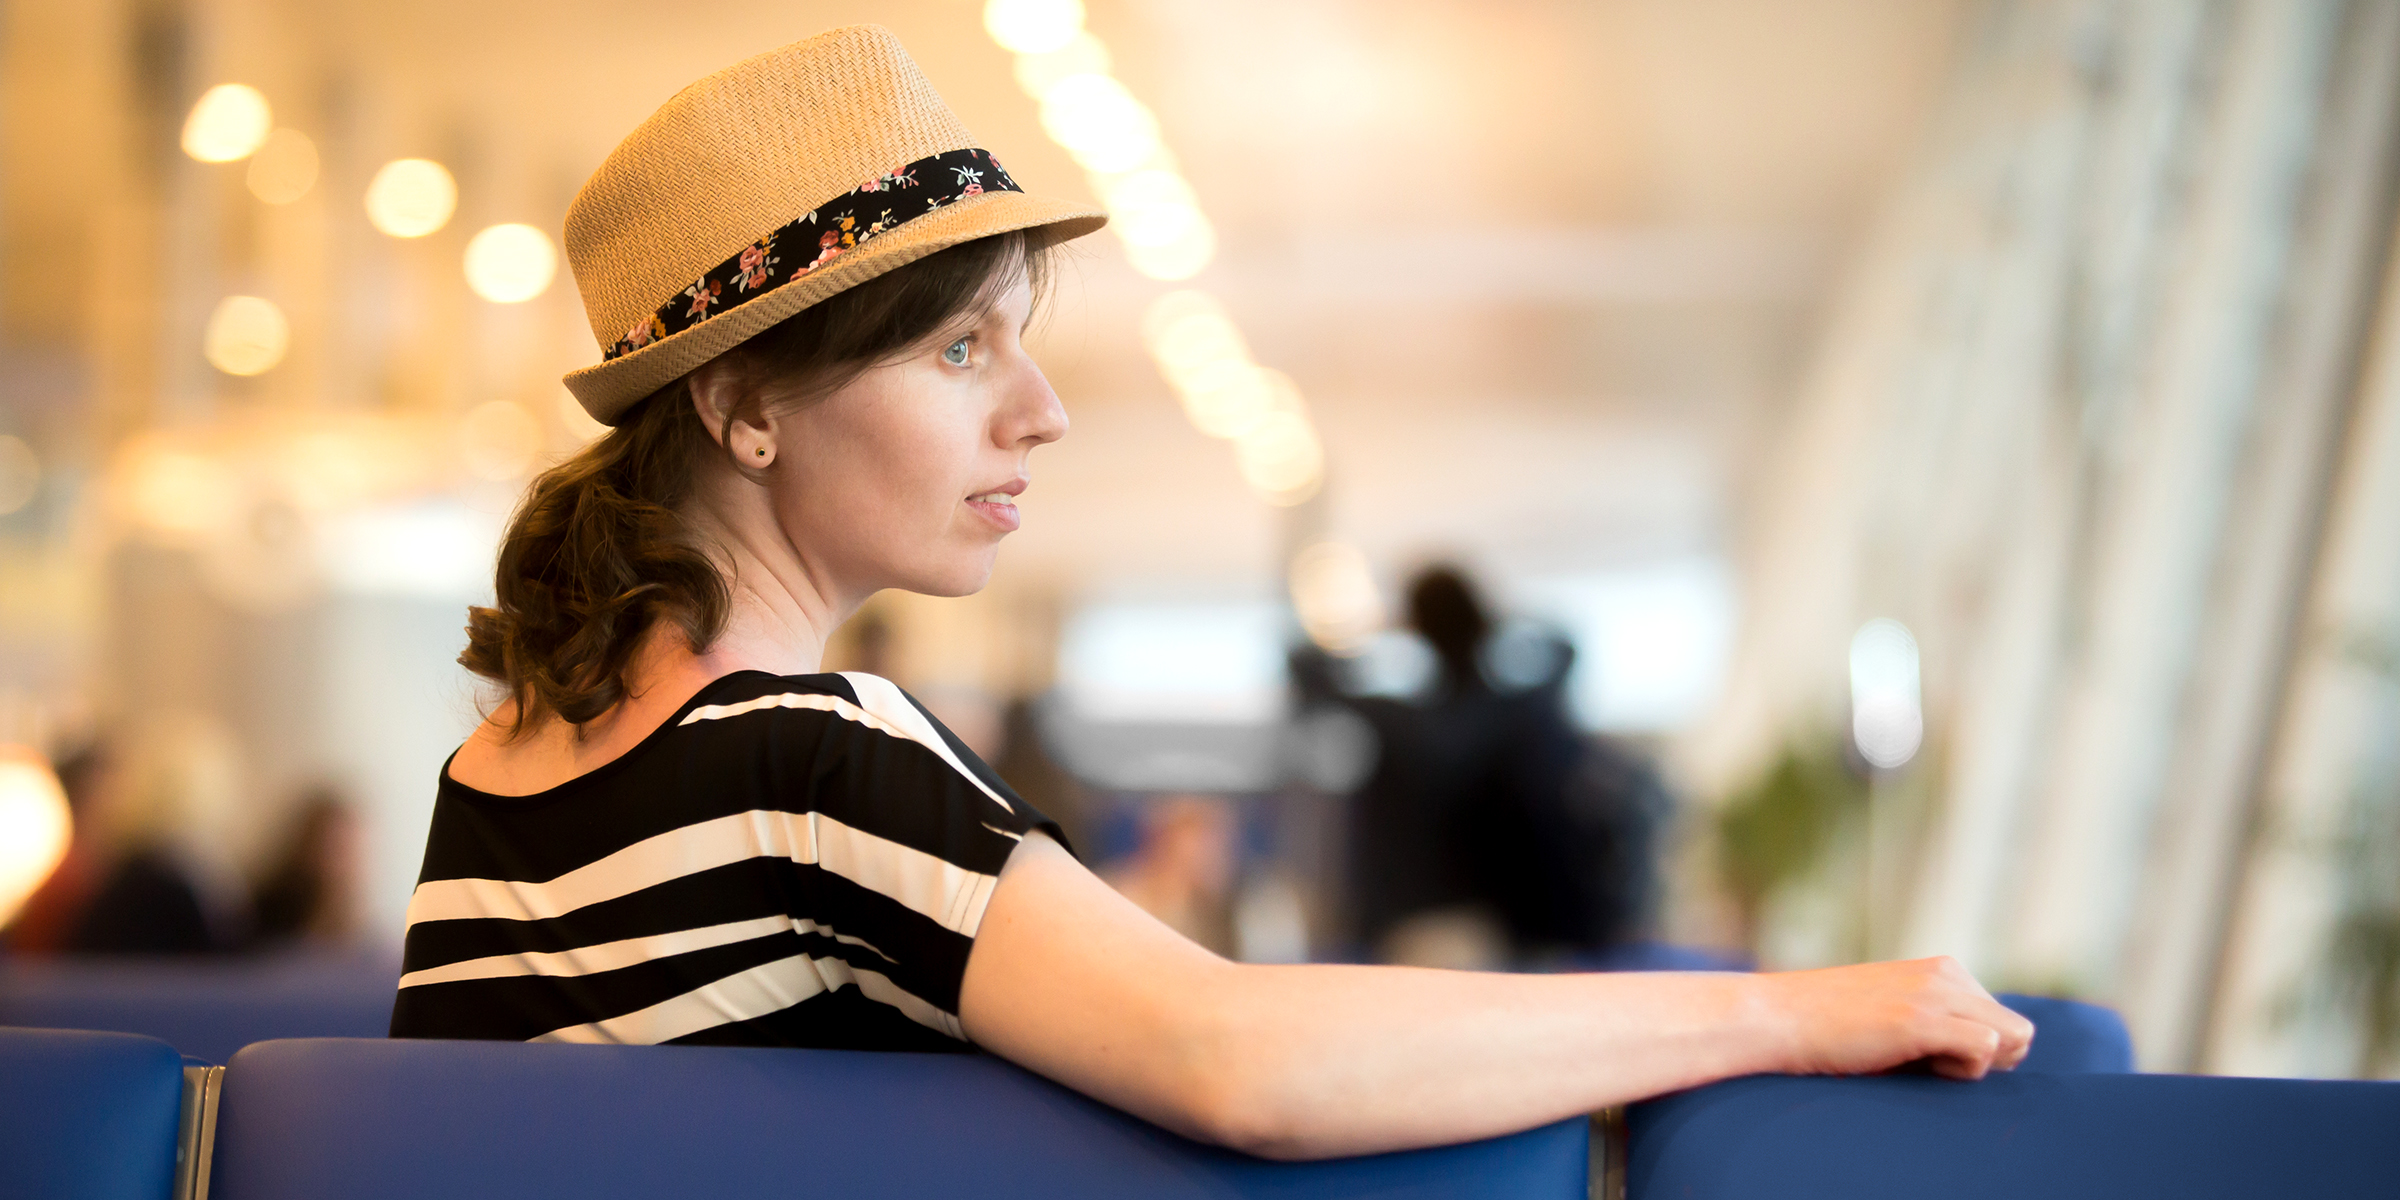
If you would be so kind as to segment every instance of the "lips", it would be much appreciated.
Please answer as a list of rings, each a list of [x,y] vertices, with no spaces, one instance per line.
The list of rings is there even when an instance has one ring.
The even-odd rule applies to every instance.
[[[966,498],[967,505],[1004,532],[1012,532],[1020,527],[1021,519],[1014,496],[1023,490],[1024,481],[1018,481],[1000,489],[974,494]]]

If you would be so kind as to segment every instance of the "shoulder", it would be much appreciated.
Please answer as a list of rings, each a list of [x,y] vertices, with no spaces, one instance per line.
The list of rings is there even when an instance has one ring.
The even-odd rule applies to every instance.
[[[844,756],[914,764],[924,783],[960,787],[980,794],[1006,811],[1022,804],[992,770],[915,698],[884,677],[862,672],[841,672],[801,676],[743,675],[711,688],[678,720],[681,727],[715,727],[737,737],[759,738],[780,754],[837,752]]]

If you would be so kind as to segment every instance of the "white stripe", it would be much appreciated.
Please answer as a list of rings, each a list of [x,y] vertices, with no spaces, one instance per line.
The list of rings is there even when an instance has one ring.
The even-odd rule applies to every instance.
[[[774,708],[810,709],[827,712],[927,748],[1006,811],[1014,812],[1013,807],[961,761],[930,721],[897,686],[878,676],[860,672],[841,672],[860,699],[856,705],[837,697],[810,693],[785,693],[733,704],[699,706],[678,723],[684,726],[702,720],[716,720]]]
[[[855,985],[866,998],[891,1005],[916,1022],[963,1041],[963,1029],[956,1017],[904,990],[880,972],[855,968],[843,960],[799,955],[746,970],[640,1010],[601,1021],[558,1029],[536,1036],[529,1041],[628,1044],[656,1044],[718,1026],[766,1016],[846,985]]]
[[[531,976],[572,977],[596,974],[695,951],[770,936],[788,930],[831,937],[838,942],[863,948],[892,963],[897,961],[863,939],[839,933],[814,921],[775,915],[755,919],[591,945],[557,952],[532,952],[482,957],[406,973],[399,981],[400,988],[465,980]]]
[[[421,882],[408,905],[407,922],[487,918],[518,920],[547,919],[709,869],[758,857],[778,857],[815,865],[890,898],[964,935],[974,936],[996,877],[969,871],[933,855],[854,828],[821,813],[797,814],[754,809],[658,834],[544,883],[470,878]]]

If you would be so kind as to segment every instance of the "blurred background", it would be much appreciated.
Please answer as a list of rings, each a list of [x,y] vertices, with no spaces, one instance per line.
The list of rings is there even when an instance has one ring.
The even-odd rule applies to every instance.
[[[572,194],[617,140],[680,86],[753,53],[858,20],[894,28],[972,129],[1029,188],[1106,204],[1115,224],[1070,254],[1035,343],[1075,427],[1044,451],[992,587],[965,601],[887,594],[846,627],[829,665],[890,674],[1066,825],[1089,862],[1160,917],[1229,955],[1489,967],[1810,966],[1898,955],[1955,954],[1991,984],[2118,1006],[2149,1069],[2341,1076],[2400,1072],[2400,294],[2393,286],[2400,7],[2359,0],[914,0],[646,5],[607,0],[8,0],[0,5],[0,745],[0,919],[14,970],[63,955],[137,952],[392,961],[439,769],[487,700],[454,661],[509,509],[531,475],[598,434],[557,381],[599,354],[555,245]]]

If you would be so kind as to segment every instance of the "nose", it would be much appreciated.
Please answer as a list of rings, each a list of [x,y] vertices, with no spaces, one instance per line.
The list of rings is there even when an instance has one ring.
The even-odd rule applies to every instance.
[[[1022,359],[1022,368],[997,416],[995,440],[1005,448],[1027,448],[1056,441],[1065,436],[1070,423],[1062,403],[1037,364],[1027,357]]]

